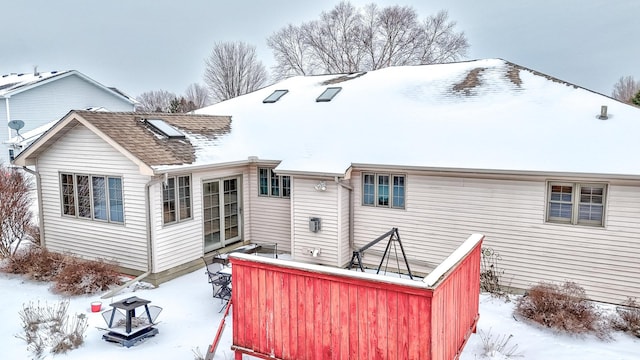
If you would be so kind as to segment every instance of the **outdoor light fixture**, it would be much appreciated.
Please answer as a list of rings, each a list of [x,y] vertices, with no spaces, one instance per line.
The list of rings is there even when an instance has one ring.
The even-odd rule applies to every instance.
[[[327,189],[326,183],[324,181],[320,181],[319,183],[314,186],[315,190],[318,191],[326,191]]]

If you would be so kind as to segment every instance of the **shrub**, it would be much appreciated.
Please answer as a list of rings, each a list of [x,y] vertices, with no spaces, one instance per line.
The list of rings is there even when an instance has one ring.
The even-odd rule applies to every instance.
[[[506,297],[507,293],[503,285],[503,279],[504,270],[499,267],[498,262],[502,259],[500,255],[491,248],[483,248],[482,250],[480,282],[481,291],[487,292],[496,297]]]
[[[510,340],[514,337],[511,334],[508,336],[503,335],[495,336],[491,333],[491,329],[487,332],[479,331],[479,335],[481,339],[483,344],[484,356],[490,357],[494,358],[497,354],[501,354],[505,358],[518,357],[523,355],[517,352],[518,348],[518,344],[509,344]]]
[[[621,331],[629,332],[640,338],[640,306],[634,298],[629,298],[623,305],[616,308],[616,314],[610,318],[610,322],[613,329]]]
[[[51,252],[37,246],[32,246],[15,254],[12,258],[8,258],[2,270],[10,273],[26,275],[30,279],[41,281],[54,281],[53,291],[67,295],[91,294],[109,289],[113,285],[121,284],[120,276],[115,265],[102,261],[94,261],[82,260],[72,256]]]
[[[600,315],[592,303],[586,300],[584,289],[574,282],[566,282],[560,285],[542,282],[536,285],[517,301],[516,313],[544,326],[574,334],[579,334],[592,332],[603,338],[606,332],[602,326]]]
[[[78,347],[84,343],[84,334],[88,326],[85,314],[76,314],[71,320],[67,313],[69,301],[62,301],[54,305],[48,305],[40,306],[40,303],[35,304],[31,302],[27,305],[23,305],[23,309],[19,311],[19,315],[22,321],[23,334],[16,336],[27,342],[29,351],[33,353],[36,358],[40,359],[44,357],[44,353],[47,349],[52,353],[56,354],[65,353]]]
[[[0,258],[12,257],[16,252],[27,231],[32,225],[32,214],[30,209],[33,199],[31,192],[33,185],[32,178],[23,171],[15,168],[8,168],[0,163]]]
[[[44,281],[50,281],[59,272],[63,265],[65,256],[61,254],[50,252],[43,248],[36,246],[31,246],[18,252],[6,261],[3,271],[15,274],[22,274],[33,280]]]
[[[114,265],[101,261],[90,261],[82,260],[72,257],[67,257],[67,260],[61,270],[57,273],[53,279],[55,283],[53,287],[54,292],[69,295],[91,294],[109,289],[111,285],[120,284],[120,275]]]

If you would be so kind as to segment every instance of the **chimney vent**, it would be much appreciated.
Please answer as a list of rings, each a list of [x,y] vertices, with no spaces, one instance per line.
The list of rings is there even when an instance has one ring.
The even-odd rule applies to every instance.
[[[598,118],[602,120],[604,120],[608,119],[607,108],[607,106],[602,104],[600,114]]]

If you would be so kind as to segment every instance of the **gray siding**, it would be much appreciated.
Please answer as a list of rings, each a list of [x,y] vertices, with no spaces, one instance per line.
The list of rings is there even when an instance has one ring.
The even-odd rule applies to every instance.
[[[589,296],[595,299],[619,303],[629,296],[640,297],[640,267],[637,262],[640,255],[640,187],[609,184],[605,228],[545,223],[545,202],[546,180],[501,180],[412,175],[407,176],[406,209],[401,210],[367,207],[361,205],[361,178],[359,172],[354,172],[355,230],[356,245],[361,246],[393,227],[398,227],[401,238],[410,259],[421,265],[416,270],[424,271],[436,265],[472,233],[486,234],[485,246],[494,248],[503,257],[499,264],[506,272],[502,279],[505,284],[524,289],[541,281],[575,281],[586,289]]]
[[[274,197],[258,196],[258,179],[256,166],[249,167],[248,187],[245,187],[245,202],[248,206],[245,210],[245,232],[246,240],[257,243],[278,243],[278,249],[287,252],[291,252],[291,199]]]
[[[13,95],[9,100],[10,115],[11,119],[7,119],[5,99],[0,99],[1,105],[0,118],[5,125],[8,120],[18,119],[25,121],[25,126],[21,131],[21,134],[60,119],[71,110],[80,109],[86,109],[92,107],[103,107],[111,111],[133,111],[135,106],[121,96],[116,95],[85,80],[76,75],[70,75]],[[0,160],[8,163],[8,149],[4,141],[8,140],[10,136],[15,136],[15,133],[9,135],[4,125],[0,133]]]
[[[45,234],[44,242],[50,250],[58,252],[69,252],[90,259],[103,258],[109,260],[117,259],[120,266],[142,271],[147,270],[147,243],[144,190],[148,177],[139,175],[139,168],[86,128],[79,126],[71,130],[65,137],[63,142],[58,141],[38,159],[38,170],[41,176],[43,211]],[[123,180],[123,195],[125,224],[118,224],[63,216],[61,210],[60,186],[59,173],[64,172],[99,175],[121,176]]]

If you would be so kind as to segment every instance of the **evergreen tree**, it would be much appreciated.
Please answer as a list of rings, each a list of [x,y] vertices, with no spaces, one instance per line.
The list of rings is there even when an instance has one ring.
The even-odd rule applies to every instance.
[[[640,106],[640,89],[631,99],[631,101],[634,105],[639,106]]]

